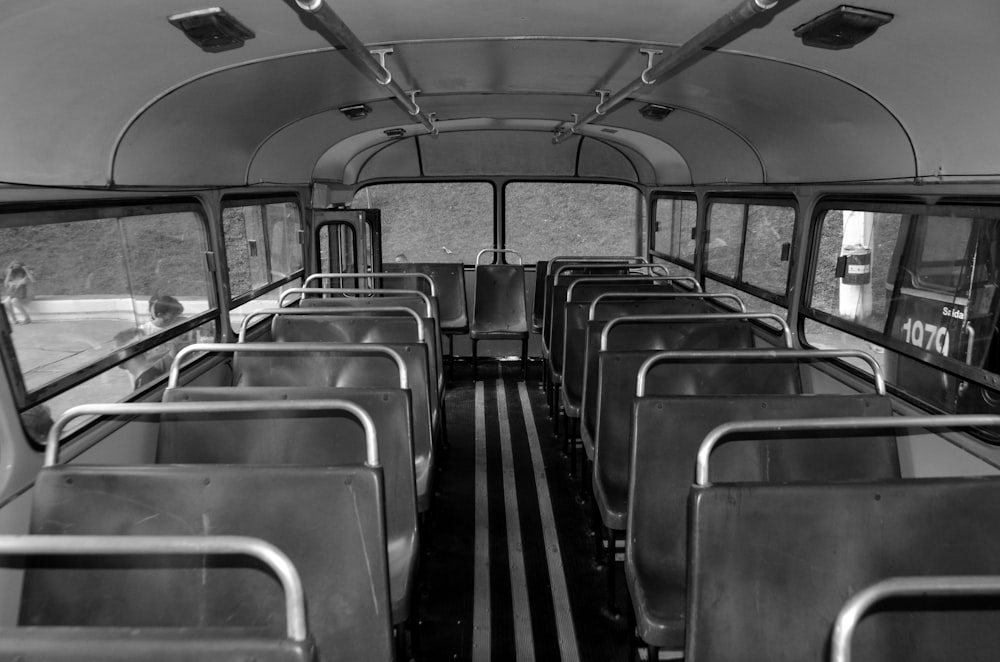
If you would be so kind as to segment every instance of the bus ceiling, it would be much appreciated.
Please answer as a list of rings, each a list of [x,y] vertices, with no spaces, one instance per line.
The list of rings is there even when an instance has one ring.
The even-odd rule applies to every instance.
[[[962,110],[998,107],[1000,93],[985,62],[996,61],[1000,47],[992,35],[996,8],[990,0],[962,0],[945,14],[917,11],[905,0],[883,0],[876,11],[780,0],[658,2],[590,3],[584,12],[571,0],[479,6],[476,12],[453,12],[446,3],[427,3],[400,22],[397,0],[338,1],[335,15],[355,40],[339,33],[331,43],[319,29],[328,21],[287,2],[236,0],[225,7],[243,37],[222,48],[193,46],[168,19],[193,13],[181,0],[115,5],[113,22],[99,4],[52,0],[42,3],[7,3],[0,11],[0,50],[5,86],[0,111],[0,181],[41,186],[136,187],[240,186],[264,183],[301,184],[317,179],[347,184],[390,172],[379,156],[410,149],[423,156],[455,148],[455,161],[403,167],[407,177],[446,172],[467,176],[503,175],[498,166],[520,168],[512,151],[529,149],[523,160],[547,162],[555,129],[572,148],[605,145],[630,163],[625,179],[649,185],[774,184],[900,180],[995,179],[1000,140],[988,113]],[[864,39],[849,50],[835,40],[848,32]],[[486,158],[465,160],[479,143],[495,150]],[[557,176],[584,176],[583,171],[559,166]],[[752,14],[722,28],[733,13]],[[428,134],[442,133],[437,149]],[[505,131],[511,141],[492,139]]]

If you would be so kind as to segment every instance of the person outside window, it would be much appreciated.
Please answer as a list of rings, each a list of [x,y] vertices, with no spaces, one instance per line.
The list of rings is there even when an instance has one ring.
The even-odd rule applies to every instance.
[[[6,271],[4,281],[4,297],[3,302],[14,324],[22,324],[17,318],[18,311],[24,317],[23,324],[30,324],[32,320],[26,306],[30,299],[31,294],[29,290],[30,284],[34,282],[34,277],[22,262],[16,261],[9,265]]]

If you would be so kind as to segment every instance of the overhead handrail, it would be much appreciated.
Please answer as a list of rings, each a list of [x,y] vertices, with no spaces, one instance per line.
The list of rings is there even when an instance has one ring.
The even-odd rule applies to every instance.
[[[420,298],[424,304],[426,312],[426,317],[433,317],[433,305],[428,295],[418,290],[392,289],[339,288],[303,287],[299,288],[290,288],[286,290],[279,296],[278,307],[284,307],[287,295],[292,294],[385,294],[389,296],[373,297],[379,299],[384,299],[387,305],[391,305],[392,299],[400,297],[411,297]]]
[[[503,254],[511,254],[516,255],[519,261],[519,265],[524,263],[522,257],[518,251],[511,249],[483,249],[478,252],[476,257],[475,266],[479,267],[481,256],[486,253]]]
[[[643,86],[652,86],[661,84],[709,46],[718,46],[720,42],[733,36],[748,21],[757,15],[778,5],[778,0],[742,0],[738,5],[698,33],[657,64],[646,67],[639,76],[616,93],[608,97],[603,96],[596,108],[581,119],[577,119],[568,129],[561,127],[557,128],[553,143],[558,144],[568,139],[580,129],[615,109]],[[649,62],[653,61],[652,56],[648,54]],[[640,49],[644,54],[647,49]]]
[[[347,400],[330,398],[332,399],[189,402],[144,402],[83,404],[72,407],[63,413],[53,424],[46,439],[45,466],[58,465],[58,450],[61,433],[71,420],[85,416],[132,416],[170,414],[253,413],[268,411],[345,411],[354,415],[364,428],[366,440],[366,466],[379,467],[379,459],[376,430],[373,420],[367,411],[356,403]]]
[[[855,629],[863,617],[876,603],[895,597],[912,597],[935,596],[953,597],[966,596],[1000,596],[1000,576],[970,576],[930,576],[896,577],[883,580],[871,585],[850,597],[843,606],[835,619],[831,637],[830,654],[830,662],[851,662],[851,643]]]
[[[726,438],[736,434],[785,431],[830,431],[892,429],[923,429],[989,427],[1000,427],[1000,415],[926,415],[922,416],[884,416],[857,418],[842,417],[802,419],[781,419],[729,422],[714,428],[703,440],[698,450],[695,474],[695,485],[701,487],[711,486],[708,479],[708,464],[711,453]]]
[[[612,299],[686,299],[684,298],[711,300],[730,299],[734,300],[740,312],[746,312],[745,303],[737,295],[730,293],[705,293],[700,291],[692,292],[645,292],[609,292],[600,294],[591,302],[588,317],[589,321],[595,321],[597,304]],[[670,279],[692,279],[697,285],[697,280],[689,276],[677,276]]]
[[[377,84],[385,87],[404,107],[410,115],[416,117],[423,126],[434,136],[438,131],[432,119],[426,112],[422,112],[413,100],[411,95],[403,90],[392,78],[390,71],[383,65],[385,53],[392,52],[384,48],[377,50],[380,60],[372,56],[372,52],[367,48],[325,0],[296,0],[296,5],[302,10],[312,15],[329,34],[324,35],[336,49],[344,48],[360,66],[362,72],[371,80]]]
[[[636,395],[640,397],[645,396],[646,380],[649,372],[657,363],[674,360],[698,360],[731,359],[746,361],[753,361],[761,359],[800,359],[821,360],[841,358],[856,358],[867,362],[873,371],[875,386],[878,395],[886,396],[886,386],[881,367],[873,356],[860,350],[848,349],[822,350],[791,350],[744,349],[740,350],[680,350],[660,352],[652,356],[643,363],[638,373]]]
[[[770,320],[776,322],[781,328],[787,349],[793,349],[793,341],[790,329],[785,319],[775,313],[761,312],[751,313],[722,313],[659,315],[639,315],[618,317],[608,321],[602,329],[600,351],[607,351],[608,337],[611,330],[618,325],[631,322],[651,322],[674,323],[696,321],[753,320]]]
[[[267,566],[280,581],[285,597],[286,625],[287,636],[291,641],[302,642],[308,638],[304,590],[300,576],[290,558],[274,545],[261,539],[243,536],[197,536],[83,535],[54,535],[33,534],[0,536],[0,555],[57,555],[61,556],[96,555],[241,555],[255,558]]]
[[[314,273],[307,276],[303,284],[302,288],[309,288],[312,281],[319,280],[325,278],[334,279],[347,278],[356,279],[360,278],[373,279],[388,279],[415,278],[426,280],[429,284],[430,292],[430,296],[437,296],[437,289],[435,281],[430,275],[420,272],[382,272],[360,273],[353,272],[351,273]],[[385,288],[358,288],[368,291],[380,291]]]
[[[167,388],[177,388],[180,366],[189,354],[200,353],[287,353],[320,352],[332,353],[365,352],[371,354],[381,354],[387,356],[396,364],[400,378],[400,389],[408,389],[408,372],[406,364],[401,354],[393,348],[375,343],[309,342],[281,343],[275,342],[263,342],[259,343],[195,343],[181,348],[174,359],[169,374]]]
[[[257,317],[262,317],[270,315],[277,316],[294,316],[298,315],[309,316],[356,315],[360,312],[369,313],[381,313],[386,312],[399,313],[404,316],[412,317],[416,323],[419,343],[426,343],[423,324],[423,320],[418,313],[410,308],[399,306],[372,306],[359,311],[358,309],[333,307],[327,308],[320,307],[310,308],[264,308],[249,313],[244,319],[238,335],[238,343],[244,342],[250,319]]]

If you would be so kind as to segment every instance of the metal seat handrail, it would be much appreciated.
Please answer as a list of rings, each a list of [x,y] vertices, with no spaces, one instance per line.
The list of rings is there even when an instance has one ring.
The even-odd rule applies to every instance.
[[[320,280],[324,278],[333,279],[340,278],[363,279],[361,278],[374,279],[380,278],[387,279],[398,279],[414,277],[418,279],[426,280],[429,284],[430,292],[430,296],[437,296],[437,288],[436,283],[432,277],[428,274],[420,272],[375,272],[363,273],[346,272],[342,273],[314,273],[307,276],[303,284],[302,288],[310,288],[309,283],[315,280]],[[380,291],[384,288],[358,288],[367,291]]]
[[[929,429],[983,427],[1000,427],[1000,415],[925,415],[921,416],[878,416],[858,418],[835,417],[831,418],[785,419],[728,422],[720,425],[709,432],[699,447],[695,471],[695,486],[706,487],[711,485],[708,479],[709,457],[714,449],[736,434],[794,430],[801,431],[826,431],[835,433],[850,430]]]
[[[319,307],[311,308],[289,308],[267,308],[254,311],[248,314],[244,319],[238,335],[238,342],[243,344],[250,319],[271,315],[276,316],[346,316],[355,315],[359,312],[357,309],[332,307],[328,308]],[[399,306],[373,306],[365,308],[362,312],[367,313],[378,313],[387,312],[398,313],[402,316],[412,317],[416,323],[419,343],[426,343],[423,325],[423,320],[418,313],[410,308]]]
[[[637,380],[636,395],[640,397],[644,396],[648,373],[657,363],[688,360],[707,361],[722,359],[733,359],[741,361],[779,360],[790,359],[829,360],[847,358],[856,358],[867,362],[872,369],[877,395],[886,395],[886,386],[881,366],[873,356],[861,350],[845,349],[824,350],[768,349],[743,349],[741,350],[688,350],[666,351],[655,354],[646,360],[639,369]]]
[[[342,399],[288,400],[192,402],[144,402],[85,404],[72,407],[59,416],[50,430],[46,441],[45,466],[57,465],[60,436],[63,430],[71,420],[84,416],[131,416],[173,414],[248,413],[268,411],[346,411],[355,416],[364,428],[366,440],[366,466],[379,467],[379,459],[376,430],[373,420],[368,412],[356,403]]]
[[[394,289],[335,288],[303,288],[290,288],[282,293],[278,300],[278,307],[285,307],[285,300],[289,294],[367,294],[371,293],[386,294],[390,296],[381,296],[377,298],[386,300],[386,305],[392,305],[392,299],[402,297],[419,297],[424,304],[426,317],[430,318],[434,316],[432,300],[427,294],[418,290]]]
[[[736,295],[731,293],[678,292],[650,292],[611,292],[600,294],[591,302],[589,312],[589,321],[595,321],[597,304],[613,299],[702,299],[707,300],[730,299],[735,301],[740,312],[746,312],[745,302]],[[680,279],[691,278],[686,276],[675,277]]]
[[[786,320],[775,313],[757,312],[749,313],[716,313],[665,315],[639,315],[618,317],[608,321],[602,329],[600,351],[607,350],[609,332],[616,326],[631,322],[645,322],[678,323],[696,321],[752,320],[771,320],[780,325],[787,348],[792,349],[793,343],[791,332]]]
[[[286,634],[291,641],[304,642],[308,637],[304,589],[299,573],[288,556],[274,545],[261,539],[244,536],[196,536],[84,535],[52,535],[33,534],[0,536],[0,555],[57,555],[61,556],[96,555],[243,555],[255,558],[271,569],[279,580],[285,595]]]
[[[169,374],[167,388],[175,388],[178,384],[180,365],[188,355],[198,353],[292,353],[315,352],[335,354],[348,354],[354,352],[362,352],[370,354],[381,354],[389,357],[397,366],[401,389],[409,389],[409,378],[406,364],[401,354],[393,348],[379,343],[302,342],[287,343],[279,342],[268,342],[252,343],[240,342],[238,343],[197,343],[183,347],[174,358]]]

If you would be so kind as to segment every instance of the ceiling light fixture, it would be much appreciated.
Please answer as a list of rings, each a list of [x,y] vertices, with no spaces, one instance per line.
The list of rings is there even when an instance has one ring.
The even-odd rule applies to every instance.
[[[212,53],[225,51],[241,47],[245,41],[255,37],[255,33],[241,23],[225,10],[218,7],[212,7],[178,14],[168,17],[169,22],[182,31],[193,42],[205,51]]]
[[[344,106],[337,109],[341,112],[350,120],[356,120],[365,118],[371,112],[371,108],[364,104],[356,104],[352,105]]]
[[[839,50],[852,47],[871,36],[878,28],[892,20],[893,14],[845,5],[841,5],[794,29],[794,35],[802,39],[804,45],[821,48]]]
[[[639,113],[646,119],[654,121],[661,121],[673,112],[674,108],[658,104],[648,103],[639,109]]]

